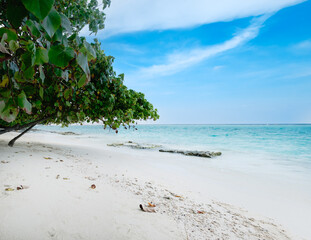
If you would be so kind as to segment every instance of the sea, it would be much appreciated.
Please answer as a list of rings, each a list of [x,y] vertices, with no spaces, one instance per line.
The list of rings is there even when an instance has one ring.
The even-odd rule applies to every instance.
[[[46,131],[59,132],[73,132],[78,134],[82,137],[92,137],[100,142],[102,140],[103,144],[107,144],[107,139],[112,143],[120,143],[131,141],[141,144],[148,144],[161,145],[161,148],[172,149],[195,150],[213,151],[222,152],[222,156],[211,159],[204,159],[204,161],[209,161],[210,165],[218,168],[235,171],[245,172],[253,174],[266,174],[280,178],[306,183],[311,186],[311,124],[281,125],[183,125],[140,124],[126,129],[122,127],[116,132],[110,129],[105,129],[100,125],[76,125],[63,128],[56,126],[39,126],[38,129]]]

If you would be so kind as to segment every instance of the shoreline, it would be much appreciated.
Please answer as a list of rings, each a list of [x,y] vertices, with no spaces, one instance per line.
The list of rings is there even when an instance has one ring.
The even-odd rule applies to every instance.
[[[0,140],[1,159],[10,163],[1,164],[0,179],[5,185],[13,187],[22,184],[30,187],[21,191],[6,192],[2,185],[0,212],[4,213],[0,222],[0,236],[5,233],[18,234],[18,226],[10,227],[2,222],[11,219],[11,225],[24,210],[21,195],[27,193],[28,204],[35,200],[40,208],[36,213],[24,213],[38,220],[42,218],[42,213],[49,211],[50,206],[64,207],[60,204],[70,205],[71,200],[73,206],[62,216],[66,221],[64,225],[68,230],[58,224],[54,215],[45,216],[51,222],[46,225],[55,224],[54,230],[50,230],[44,225],[46,239],[58,239],[54,236],[66,236],[66,239],[74,239],[73,234],[80,234],[83,240],[104,232],[96,227],[93,233],[78,228],[77,223],[70,222],[70,217],[74,216],[76,209],[81,209],[77,221],[81,221],[81,216],[92,217],[106,221],[104,229],[115,239],[188,239],[214,239],[218,237],[226,239],[302,239],[307,236],[305,232],[299,236],[299,229],[290,230],[291,236],[272,220],[268,218],[269,214],[258,213],[245,203],[241,203],[239,199],[252,194],[244,191],[242,187],[248,183],[244,181],[249,177],[219,169],[216,171],[211,167],[204,169],[209,176],[202,178],[202,165],[206,166],[203,160],[193,157],[174,155],[143,150],[110,148],[94,140],[79,136],[62,136],[50,134],[31,133],[18,142],[14,148],[7,147],[4,141]],[[112,205],[115,212],[111,212],[107,206],[103,211],[110,213],[105,217],[95,211],[100,206],[99,199]],[[139,204],[148,204],[149,201],[155,203],[157,213],[146,213],[139,210]],[[39,203],[37,198],[41,199],[40,190],[45,192],[50,196],[56,196],[45,203]],[[229,202],[224,189],[237,194]],[[97,203],[88,210],[85,204],[86,199]],[[116,227],[123,230],[110,229],[106,226],[109,221]],[[239,186],[240,183],[241,189],[230,189],[231,185]],[[19,206],[12,212],[13,202]],[[91,183],[96,185],[96,190],[90,189]],[[112,219],[118,217],[119,213],[123,221]],[[261,202],[266,196],[256,200],[265,207]],[[259,185],[253,192],[262,190]],[[236,181],[230,185],[226,186],[232,179]],[[253,197],[249,196],[249,201],[254,201]],[[159,230],[150,229],[152,225]],[[59,190],[65,195],[59,196]],[[122,196],[120,201],[116,195]],[[51,160],[43,159],[50,156]],[[46,232],[52,231],[52,236]],[[19,160],[24,156],[25,160]],[[23,228],[22,232],[28,231]],[[61,179],[55,178],[59,175]],[[4,136],[9,139],[9,135]],[[65,180],[61,177],[70,179]],[[44,181],[48,189],[44,185]]]

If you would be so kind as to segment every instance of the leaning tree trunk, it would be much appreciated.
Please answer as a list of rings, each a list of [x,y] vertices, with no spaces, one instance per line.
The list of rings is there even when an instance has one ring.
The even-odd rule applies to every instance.
[[[47,117],[42,119],[34,121],[33,122],[22,125],[19,125],[19,124],[12,127],[8,127],[0,126],[1,129],[2,127],[2,130],[0,130],[0,135],[6,133],[13,131],[21,130],[27,128],[26,130],[25,130],[20,134],[16,137],[11,140],[8,144],[11,147],[13,147],[15,143],[15,141],[19,139],[21,137],[26,133],[31,130],[34,126],[50,118],[51,117]]]

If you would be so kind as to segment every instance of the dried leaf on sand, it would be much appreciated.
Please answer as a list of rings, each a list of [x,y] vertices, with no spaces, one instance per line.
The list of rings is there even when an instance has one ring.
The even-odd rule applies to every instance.
[[[139,206],[142,211],[146,212],[155,213],[156,212],[154,208],[152,207],[147,206],[143,206],[141,203]]]
[[[148,202],[148,206],[151,207],[156,207],[156,205],[151,202],[152,203]]]

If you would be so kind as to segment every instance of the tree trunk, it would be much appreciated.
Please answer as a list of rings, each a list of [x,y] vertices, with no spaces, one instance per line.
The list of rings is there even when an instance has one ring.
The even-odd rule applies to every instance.
[[[28,128],[16,137],[11,140],[8,144],[10,147],[13,147],[16,140],[17,140],[30,130],[37,124],[34,124]]]

